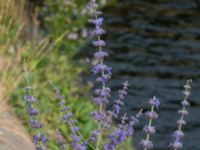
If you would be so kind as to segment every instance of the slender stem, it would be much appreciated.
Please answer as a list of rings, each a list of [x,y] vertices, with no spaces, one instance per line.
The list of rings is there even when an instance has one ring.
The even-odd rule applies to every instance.
[[[190,83],[193,81],[190,79],[188,80],[187,81],[187,82],[185,86],[185,92],[187,92],[185,93],[190,92]],[[178,127],[178,131],[181,131],[182,129],[182,123],[181,123],[180,123]],[[185,97],[183,101],[187,101],[189,95],[188,94],[185,94]],[[182,114],[180,120],[180,122],[182,122],[184,119],[184,114]],[[186,111],[186,108],[183,104],[182,109],[183,112]],[[177,148],[174,148],[174,150],[177,150]]]
[[[100,132],[98,136],[96,146],[96,150],[99,150],[99,146],[101,141],[101,135],[102,137],[101,133],[101,129],[102,127],[100,123],[98,126],[98,129]],[[101,103],[99,107],[99,112],[102,113],[103,111],[103,104]],[[106,88],[105,87],[105,82],[103,82],[102,85],[102,89]],[[101,59],[100,62],[101,65],[103,65],[103,59]],[[100,36],[98,36],[98,40],[100,41],[101,40]],[[99,51],[102,51],[102,49],[103,48],[99,47]],[[102,73],[102,77],[104,75],[104,71],[102,71],[101,75]]]
[[[149,141],[150,137],[150,136],[149,132],[146,136],[146,141]],[[151,127],[153,119],[150,119],[148,125],[150,127]],[[154,105],[152,105],[151,110],[152,113],[154,110]],[[147,150],[147,148],[144,148],[144,150]]]

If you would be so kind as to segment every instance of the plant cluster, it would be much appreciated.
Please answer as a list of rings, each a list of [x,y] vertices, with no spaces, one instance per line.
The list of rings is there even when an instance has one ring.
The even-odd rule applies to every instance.
[[[149,99],[148,103],[151,107],[150,111],[144,112],[142,108],[138,113],[128,118],[126,114],[121,115],[121,107],[125,105],[124,101],[127,94],[128,89],[129,85],[127,81],[123,82],[123,87],[118,92],[118,98],[114,102],[111,110],[106,110],[106,106],[110,100],[111,93],[111,89],[107,86],[107,82],[111,79],[112,72],[112,68],[105,64],[104,59],[110,55],[104,50],[106,44],[101,38],[102,35],[106,33],[102,26],[103,22],[103,18],[99,16],[103,13],[97,10],[98,5],[96,4],[95,0],[91,0],[90,5],[89,4],[92,17],[88,22],[95,26],[95,29],[91,32],[91,36],[96,38],[92,43],[93,46],[97,48],[97,52],[95,52],[94,56],[98,63],[92,68],[92,73],[96,80],[98,88],[94,90],[94,103],[97,109],[95,111],[91,112],[91,116],[95,121],[97,123],[97,127],[91,132],[90,136],[86,138],[81,134],[81,130],[79,126],[78,127],[78,122],[75,118],[71,108],[67,105],[67,101],[65,96],[61,94],[61,91],[52,83],[55,95],[55,99],[57,100],[57,105],[61,113],[62,113],[61,118],[62,122],[67,125],[70,132],[70,136],[71,144],[69,149],[82,150],[92,149],[97,150],[113,150],[117,149],[119,145],[123,143],[130,137],[134,134],[134,126],[139,123],[142,116],[144,116],[149,120],[148,125],[145,125],[143,129],[146,135],[146,138],[142,139],[140,143],[144,150],[152,149],[154,144],[149,137],[156,133],[156,129],[153,125],[153,120],[158,119],[158,112],[160,105],[160,100],[155,97]],[[37,118],[39,111],[34,107],[34,103],[38,101],[32,94],[32,88],[29,84],[28,76],[27,79],[28,87],[26,87],[27,93],[24,97],[27,104],[27,109],[30,116],[30,126],[36,131],[33,136],[33,141],[36,150],[47,150],[46,144],[47,140],[45,133],[43,133],[41,121],[40,123]],[[177,121],[178,129],[172,134],[173,140],[169,145],[170,148],[174,150],[180,150],[183,146],[181,140],[184,135],[182,128],[186,123],[183,116],[188,115],[188,111],[186,110],[186,106],[189,106],[188,97],[190,95],[191,83],[189,79],[184,87],[185,89],[184,93],[185,97],[181,104],[183,108],[177,112],[182,117]],[[59,145],[61,150],[64,150],[68,144],[59,129],[55,129],[57,133],[57,142]],[[116,127],[113,120],[118,118],[122,121]]]

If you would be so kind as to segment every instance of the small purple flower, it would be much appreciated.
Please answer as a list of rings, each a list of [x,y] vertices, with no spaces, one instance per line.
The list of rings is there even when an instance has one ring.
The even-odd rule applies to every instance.
[[[131,116],[130,125],[133,126],[139,123],[138,117],[133,116]],[[137,114],[135,115],[137,116]]]
[[[181,103],[183,107],[184,106],[185,107],[190,105],[190,104],[187,100],[183,100]]]
[[[95,111],[96,112],[92,112],[91,114],[95,119],[96,120],[99,122],[103,121],[106,117],[107,116],[103,113]]]
[[[73,114],[74,113],[69,112],[69,113],[64,115],[62,118],[63,123],[66,123],[67,121],[67,119],[71,118]]]
[[[42,124],[37,120],[31,119],[30,122],[31,127],[34,128],[38,128],[36,129],[42,128]]]
[[[28,111],[30,116],[37,116],[38,114],[39,113],[37,109],[33,108],[33,106],[31,105],[28,107]]]
[[[97,26],[101,26],[103,24],[103,20],[105,20],[101,17],[97,19],[89,19],[88,22],[96,25]]]
[[[106,33],[106,31],[100,27],[98,26],[96,26],[95,30],[91,32],[91,36],[100,36]],[[99,57],[98,59],[100,59]],[[101,59],[103,59],[102,57]],[[96,58],[96,57],[95,56],[95,58]]]
[[[103,51],[100,51],[95,53],[95,58],[98,59],[102,59],[106,57],[108,57],[108,53]]]
[[[154,112],[147,111],[145,114],[145,116],[149,118],[150,119],[157,119],[158,118],[158,114],[157,113],[153,111]]]
[[[182,120],[184,119],[179,119],[177,122],[178,125],[181,126],[186,124],[186,121]]]
[[[182,139],[180,138],[184,137],[184,135],[183,131],[180,131],[178,130],[176,131],[172,134],[172,137],[175,139]]]
[[[170,143],[169,147],[172,147],[173,149],[180,150],[183,146],[181,142],[179,141],[181,140],[176,140],[172,143]]]
[[[140,141],[140,146],[141,144],[143,148],[146,149],[152,149],[153,147],[153,143],[151,141],[147,140],[144,140],[144,139]]]
[[[89,141],[96,141],[97,138],[100,132],[97,128],[96,130],[92,131],[91,137],[87,140]]]
[[[96,96],[105,97],[110,97],[110,92],[111,92],[110,88],[106,87],[101,88],[103,89],[96,89],[94,92],[94,93]]]
[[[155,127],[151,126],[144,126],[143,131],[148,134],[155,134],[156,132],[156,131]]]
[[[27,103],[33,103],[37,101],[38,100],[34,97],[30,95],[25,95],[24,98]]]
[[[109,74],[104,74],[106,75],[102,75],[102,76],[97,78],[96,80],[97,82],[101,82],[104,83],[108,81],[111,77]]]
[[[160,103],[159,99],[158,99],[154,96],[153,98],[149,99],[148,104],[149,102],[149,104],[154,106],[158,109],[160,105]]]
[[[41,141],[44,146],[48,140],[44,134],[42,133],[40,133],[33,136],[33,140],[34,138],[33,143],[37,145],[38,143],[39,145],[39,141],[40,143]]]
[[[65,96],[61,95],[58,95],[56,99],[59,100],[65,99]]]
[[[36,146],[35,149],[38,150],[47,150],[45,146]]]
[[[112,68],[107,66],[108,65],[103,64],[99,64],[95,66],[94,66],[92,70],[92,72],[95,76],[96,75],[100,73],[104,72],[110,75],[111,73]]]
[[[93,46],[98,47],[103,47],[107,44],[102,40],[97,40],[99,41],[94,41],[92,42]]]
[[[183,115],[188,115],[189,114],[187,110],[178,110],[178,114]]]

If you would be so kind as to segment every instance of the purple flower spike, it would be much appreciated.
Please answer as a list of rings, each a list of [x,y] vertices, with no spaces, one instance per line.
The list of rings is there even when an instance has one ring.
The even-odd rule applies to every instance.
[[[153,147],[153,143],[154,142],[150,141],[150,135],[152,135],[156,133],[156,130],[154,126],[152,126],[153,119],[154,120],[158,118],[158,115],[154,110],[156,106],[157,111],[159,109],[160,103],[159,99],[158,99],[154,96],[153,98],[149,99],[148,103],[151,105],[151,111],[147,111],[145,114],[145,115],[149,120],[148,125],[144,126],[143,131],[145,132],[146,136],[146,138],[141,140],[140,143],[140,144],[144,149],[145,150],[152,149]]]
[[[186,124],[186,121],[184,120],[184,116],[188,115],[188,111],[186,110],[186,106],[189,106],[190,105],[188,101],[187,100],[190,94],[191,87],[190,85],[192,81],[193,80],[187,80],[186,85],[184,85],[185,90],[183,92],[184,96],[184,100],[181,102],[182,108],[182,109],[178,111],[178,114],[181,115],[177,122],[178,126],[178,129],[172,134],[173,140],[170,144],[169,147],[173,148],[174,150],[178,150],[182,149],[183,146],[181,140],[184,136],[184,132],[182,130],[182,126]]]
[[[34,107],[34,103],[38,102],[37,101],[37,99],[33,96],[31,95],[33,88],[32,89],[30,85],[29,86],[29,81],[27,76],[26,78],[28,86],[27,87],[29,88],[26,88],[27,93],[29,93],[29,94],[24,96],[24,99],[28,106],[27,109],[27,111],[30,116],[30,121],[29,123],[31,128],[36,132],[38,133],[36,134],[34,134],[33,137],[33,142],[35,146],[35,149],[38,150],[46,150],[46,145],[47,139],[44,133],[41,133],[41,128],[43,127],[42,123],[38,120],[37,121],[37,117],[39,113],[39,111],[35,108]]]
[[[72,143],[72,147],[76,150],[86,150],[87,143],[86,142],[80,143],[81,141],[81,136],[78,135],[80,130],[80,128],[76,126],[77,120],[73,119],[73,113],[71,112],[69,107],[65,106],[66,102],[65,101],[65,96],[61,95],[60,90],[56,88],[55,89],[55,85],[52,86],[54,86],[54,90],[56,95],[56,97],[59,103],[58,105],[60,106],[60,112],[63,113],[64,113],[62,117],[62,122],[67,124],[69,127],[71,134]],[[64,150],[66,146],[65,141],[61,134],[60,133],[58,129],[57,132],[57,141],[61,149]],[[59,100],[58,97],[61,97]]]
[[[122,116],[121,124],[119,124],[117,129],[113,133],[109,135],[109,142],[105,145],[104,146],[104,150],[116,150],[117,146],[126,140],[127,138],[132,136],[134,132],[133,126],[134,126],[139,123],[139,121],[137,117],[133,116],[131,116],[130,121],[126,123],[127,118],[125,113],[123,117]],[[138,116],[138,113],[135,115]],[[138,112],[141,113],[141,112],[142,111]]]

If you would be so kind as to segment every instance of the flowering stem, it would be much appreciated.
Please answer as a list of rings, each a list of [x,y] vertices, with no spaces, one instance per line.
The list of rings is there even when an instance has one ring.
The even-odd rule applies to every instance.
[[[190,94],[190,83],[192,82],[191,78],[190,80],[187,80],[187,82],[185,86],[184,85],[185,88],[185,92],[184,90],[185,97],[183,101],[187,101],[188,97]],[[182,130],[182,125],[184,124],[180,123],[178,126],[178,131],[181,132]],[[180,122],[183,122],[184,121],[184,117],[185,115],[183,112],[181,115]],[[186,110],[186,106],[184,105],[182,105],[182,110],[180,111],[184,112],[188,111]],[[174,150],[178,150],[175,146],[174,149]]]
[[[97,138],[96,149],[97,150],[99,150],[99,146],[101,141],[101,132],[102,130],[101,129],[102,127],[100,123],[98,126],[98,129],[100,132]],[[103,111],[103,104],[101,103],[99,107],[99,112],[102,113]],[[105,87],[105,82],[103,82],[102,85],[102,89],[106,88]],[[103,59],[100,59],[100,64],[103,65]],[[99,51],[102,51],[102,49],[99,45]],[[101,40],[100,36],[98,36],[98,40],[100,41]],[[104,71],[101,72],[102,76],[104,75]],[[97,16],[96,19],[97,21]]]
[[[148,127],[151,127],[153,119],[151,117],[149,120]],[[150,137],[150,136],[149,132],[146,136],[146,141],[149,141]],[[152,105],[151,109],[151,113],[154,112],[154,105]],[[144,148],[144,150],[147,150],[147,148]]]

